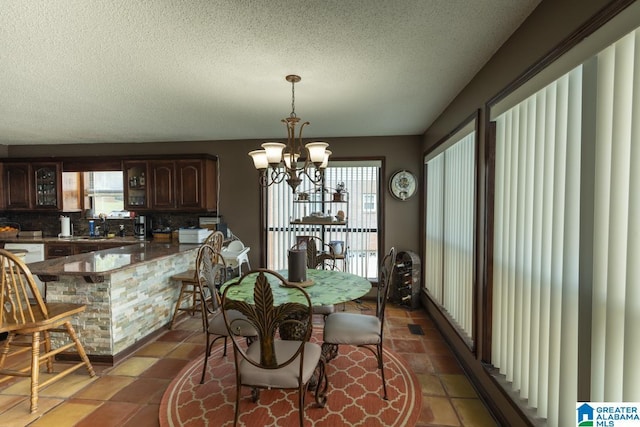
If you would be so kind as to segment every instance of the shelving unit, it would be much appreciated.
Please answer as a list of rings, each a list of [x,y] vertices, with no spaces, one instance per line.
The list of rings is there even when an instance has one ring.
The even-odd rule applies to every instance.
[[[347,271],[347,249],[348,249],[346,228],[348,220],[347,214],[348,208],[347,192],[343,192],[339,198],[334,196],[335,189],[325,188],[319,188],[309,191],[302,191],[297,193],[294,202],[293,216],[290,221],[291,225],[295,226],[296,235],[305,234],[311,234],[319,237],[326,243],[330,245],[332,241],[326,237],[331,234],[333,228],[338,227],[343,228],[345,237],[341,243],[342,251],[335,254],[337,260],[341,262],[343,271]]]

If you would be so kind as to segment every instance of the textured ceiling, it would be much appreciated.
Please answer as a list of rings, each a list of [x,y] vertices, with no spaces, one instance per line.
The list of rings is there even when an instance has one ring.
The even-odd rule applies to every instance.
[[[538,4],[540,0],[268,0],[76,0],[0,0],[0,145],[31,144],[255,139],[283,138],[285,132],[280,120],[291,112],[291,85],[283,78],[288,74],[299,74],[303,79],[296,87],[296,115],[312,123],[305,130],[305,137],[320,137],[421,134]]]

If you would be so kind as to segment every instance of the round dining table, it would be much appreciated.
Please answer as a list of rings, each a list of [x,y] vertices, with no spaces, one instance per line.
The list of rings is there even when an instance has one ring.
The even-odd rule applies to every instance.
[[[360,276],[345,272],[333,270],[310,269],[306,271],[308,285],[303,289],[308,293],[313,306],[322,306],[342,303],[357,299],[368,293],[372,286],[369,280]],[[304,302],[300,299],[300,294],[293,291],[274,280],[274,276],[268,276],[271,283],[275,306],[288,302]],[[231,288],[227,293],[227,298],[238,301],[242,301],[253,304],[253,291],[255,280],[245,279],[238,285]],[[220,291],[223,291],[228,284],[235,282],[239,279],[235,278],[223,284]],[[277,270],[286,280],[288,276],[287,270]],[[257,276],[257,272],[251,274]]]

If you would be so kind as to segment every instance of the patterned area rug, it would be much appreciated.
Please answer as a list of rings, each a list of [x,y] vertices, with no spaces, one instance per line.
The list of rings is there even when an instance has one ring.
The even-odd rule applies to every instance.
[[[384,355],[389,401],[383,400],[381,379],[373,354],[367,350],[349,346],[341,346],[337,357],[327,364],[327,374],[329,379],[328,400],[325,408],[317,408],[311,390],[305,397],[305,426],[414,426],[421,412],[421,390],[417,379],[403,359],[398,355],[386,350]],[[199,383],[202,370],[202,358],[198,359],[185,367],[167,389],[161,402],[159,418],[162,427],[195,426],[232,426],[235,406],[235,368],[233,363],[232,348],[230,343],[228,354],[223,359],[221,346],[216,348],[210,359],[204,385]],[[288,427],[298,425],[297,391],[262,390],[258,403],[251,402],[250,389],[243,387],[240,408],[239,426],[277,426]],[[314,341],[319,338],[316,331]]]

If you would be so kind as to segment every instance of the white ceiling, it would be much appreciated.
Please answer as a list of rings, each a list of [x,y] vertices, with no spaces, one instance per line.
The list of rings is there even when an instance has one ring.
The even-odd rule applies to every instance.
[[[305,137],[421,135],[541,0],[197,0],[0,0],[0,145],[252,139],[284,139],[285,129],[280,120],[291,113],[291,85],[284,80],[287,74],[299,74],[303,80],[295,86],[297,116],[312,123],[305,130]]]

